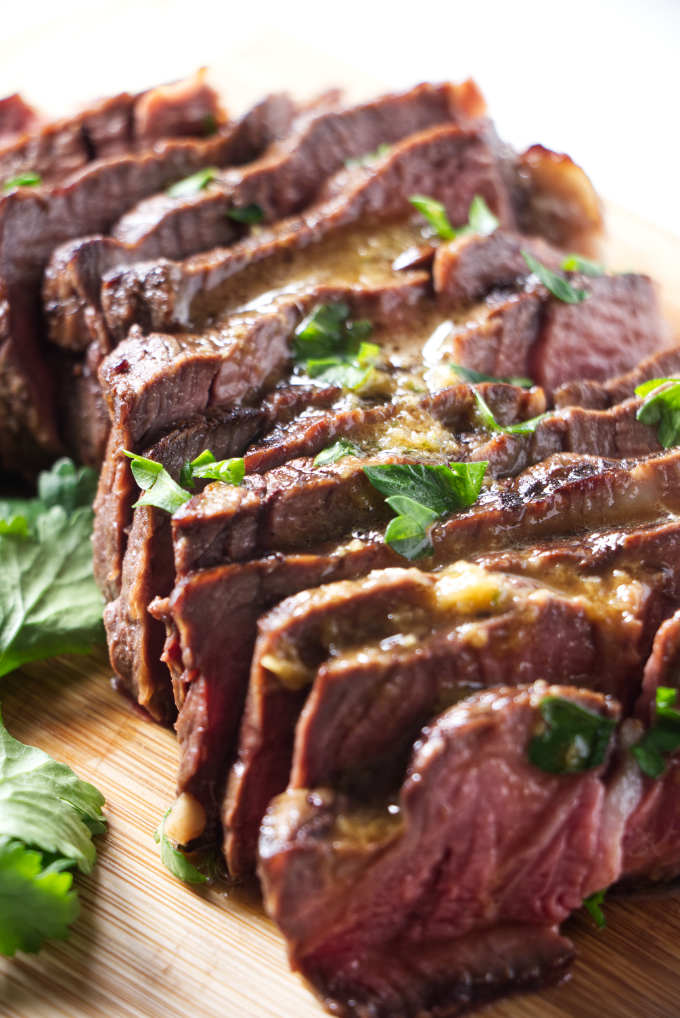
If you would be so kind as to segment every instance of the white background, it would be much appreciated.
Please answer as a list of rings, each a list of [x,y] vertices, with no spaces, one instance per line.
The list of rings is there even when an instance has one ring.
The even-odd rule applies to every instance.
[[[0,0],[0,94],[20,89],[45,108],[58,114],[96,95],[125,88],[134,89],[189,72],[200,64],[211,64],[227,92],[250,98],[274,86],[308,89],[320,80],[352,82],[359,93],[431,79],[477,77],[503,137],[520,147],[536,141],[567,152],[584,165],[601,193],[662,227],[680,233],[680,0],[451,0],[447,3],[372,3],[368,0],[342,0],[337,4],[196,0],[121,0],[114,4],[80,0],[13,2]]]

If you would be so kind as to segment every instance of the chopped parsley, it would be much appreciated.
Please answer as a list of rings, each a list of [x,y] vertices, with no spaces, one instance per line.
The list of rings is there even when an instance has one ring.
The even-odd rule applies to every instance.
[[[251,203],[241,207],[233,207],[227,211],[227,216],[237,222],[248,225],[255,225],[261,222],[264,217],[264,211],[257,203]]]
[[[318,306],[303,320],[295,331],[293,341],[293,356],[297,364],[311,377],[326,384],[336,384],[353,391],[358,391],[366,384],[380,356],[380,348],[375,344],[366,341],[372,331],[372,324],[366,320],[351,321],[349,306],[342,302]]]
[[[600,264],[576,254],[570,254],[562,261],[561,266],[563,271],[575,272],[594,277],[605,275],[606,269]]]
[[[500,425],[496,420],[490,408],[476,388],[473,392],[477,405],[477,415],[483,427],[489,431],[521,436],[533,434],[541,422],[547,417],[549,413],[543,413],[531,419],[506,426]]]
[[[344,163],[346,168],[369,165],[383,157],[391,150],[392,146],[386,143],[381,143],[374,151],[366,153],[358,157],[350,158],[346,159]]]
[[[588,911],[596,926],[600,929],[606,927],[606,921],[602,907],[607,889],[603,889],[592,894],[583,901],[583,907]]]
[[[173,198],[181,198],[190,197],[198,194],[209,186],[216,178],[219,172],[218,168],[214,167],[206,167],[178,181],[167,189],[167,194]]]
[[[386,529],[385,540],[397,553],[410,560],[418,558],[432,551],[429,533],[431,526],[439,519],[453,512],[469,507],[477,500],[487,466],[486,462],[435,464],[390,464],[364,468],[364,472],[372,485],[386,497],[386,502],[396,515]]]
[[[361,456],[361,449],[355,444],[349,440],[341,438],[330,446],[320,452],[315,458],[313,462],[313,467],[331,464],[340,460],[348,456]]]
[[[167,870],[183,882],[193,884],[205,884],[208,880],[208,876],[199,870],[175,845],[165,833],[165,826],[167,818],[171,811],[169,808],[164,815],[159,827],[154,833],[154,839],[160,846],[161,861]]]
[[[665,773],[667,762],[664,755],[673,752],[680,747],[680,712],[677,707],[678,690],[668,687],[658,687],[656,691],[656,715],[654,723],[645,733],[636,745],[631,748],[631,752],[643,773],[652,778],[659,778]]]
[[[462,380],[471,384],[476,384],[484,382],[509,384],[517,387],[526,388],[531,388],[535,385],[532,379],[522,376],[493,376],[456,364],[449,364],[451,370]]]
[[[456,228],[451,225],[444,205],[434,198],[422,195],[413,195],[409,200],[428,222],[440,239],[447,241],[453,240],[457,237],[469,234],[490,235],[499,227],[499,220],[491,211],[481,195],[475,195],[470,204],[468,214],[468,221],[466,225]]]
[[[680,443],[680,378],[659,378],[648,381],[636,387],[634,394],[645,399],[636,414],[636,418],[646,425],[657,428],[657,437],[662,447],[667,448]]]
[[[2,190],[6,192],[21,187],[31,187],[40,186],[43,182],[41,174],[27,171],[5,181],[2,186]]]
[[[541,702],[539,707],[542,718],[540,729],[530,740],[528,751],[529,760],[535,766],[546,772],[561,774],[579,773],[597,767],[604,762],[616,722],[584,708],[573,702],[556,696],[546,696]]]
[[[242,481],[245,474],[245,466],[243,458],[235,458],[217,461],[210,450],[205,450],[193,460],[184,464],[180,475],[181,485],[174,480],[161,463],[124,450],[124,454],[131,459],[131,469],[135,480],[143,494],[132,507],[153,506],[172,514],[191,498],[193,494],[186,487],[194,488],[194,479],[214,479],[228,484],[239,485]]]
[[[562,302],[573,304],[582,302],[589,297],[587,291],[573,286],[570,282],[541,263],[528,251],[522,250],[522,254],[530,270],[549,291],[554,296]]]

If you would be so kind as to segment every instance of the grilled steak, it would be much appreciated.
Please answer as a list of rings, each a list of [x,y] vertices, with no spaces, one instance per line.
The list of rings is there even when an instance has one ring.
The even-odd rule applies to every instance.
[[[293,790],[273,802],[262,827],[259,870],[267,909],[285,933],[292,965],[303,973],[335,1013],[418,1016],[459,1014],[526,981],[539,984],[565,969],[571,945],[557,936],[557,926],[589,895],[618,877],[617,825],[605,795],[604,763],[574,775],[546,773],[530,763],[526,750],[538,723],[540,702],[547,696],[560,697],[603,717],[617,716],[615,706],[594,693],[540,683],[515,690],[498,689],[474,696],[449,709],[422,732],[395,804],[364,808],[329,790]]]

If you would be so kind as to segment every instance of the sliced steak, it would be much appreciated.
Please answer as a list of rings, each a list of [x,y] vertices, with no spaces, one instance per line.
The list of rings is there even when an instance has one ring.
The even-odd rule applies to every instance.
[[[384,569],[362,580],[334,584],[290,597],[260,619],[237,759],[232,769],[223,814],[226,859],[233,876],[253,870],[259,824],[269,801],[286,787],[350,786],[358,795],[387,793],[401,775],[403,756],[421,725],[439,711],[482,687],[530,683],[548,675],[554,682],[569,682],[616,696],[630,707],[638,695],[645,650],[641,641],[651,614],[658,625],[654,592],[646,575],[624,574],[612,552],[606,573],[586,578],[562,565],[559,587],[553,575],[537,568],[526,579],[461,562],[438,573]],[[367,589],[382,591],[381,579],[389,590],[400,571],[411,580],[419,599],[411,604],[412,591],[395,589],[388,611],[382,610],[380,596],[367,601]],[[680,527],[676,526],[674,547],[680,547]],[[605,594],[605,587],[617,590],[620,599]],[[667,577],[656,575],[657,586],[667,585]],[[680,567],[675,601],[680,602]]]
[[[446,124],[417,134],[398,143],[374,163],[343,169],[328,181],[318,199],[307,210],[229,248],[222,248],[178,262],[158,261],[107,274],[100,295],[107,325],[114,338],[122,340],[133,323],[139,323],[146,331],[192,327],[196,321],[223,305],[230,292],[230,279],[244,268],[275,255],[289,258],[289,252],[319,241],[340,229],[379,215],[384,221],[412,214],[409,197],[418,191],[439,196],[453,223],[465,222],[473,195],[481,193],[505,225],[511,225],[514,217],[494,153],[482,128],[462,128]],[[200,309],[192,306],[200,294]]]
[[[554,394],[555,407],[563,407],[577,405],[585,408],[604,409],[632,396],[636,387],[645,381],[660,377],[676,376],[680,374],[680,346],[675,346],[653,354],[643,360],[630,371],[602,382],[590,380],[569,382],[559,387]]]
[[[229,215],[230,211],[254,204],[260,209],[265,222],[272,222],[295,213],[311,203],[325,179],[341,169],[346,160],[365,156],[381,145],[389,145],[417,132],[446,122],[465,123],[471,119],[465,105],[460,105],[458,88],[448,84],[437,86],[423,84],[405,93],[384,96],[356,107],[315,111],[302,116],[296,129],[247,169],[221,173],[198,195],[169,204],[166,199],[150,199],[123,216],[112,232],[114,237],[137,250],[137,261],[162,256],[178,259],[207,248],[230,243],[240,232]]]
[[[0,99],[0,153],[7,143],[13,141],[16,135],[26,133],[37,126],[40,119],[40,114],[28,104],[24,100],[20,94],[16,93]]]
[[[133,514],[124,556],[119,548],[99,549],[95,572],[107,592],[112,586],[112,560],[117,553],[120,573],[115,582],[120,584],[120,593],[106,607],[104,616],[110,659],[120,687],[155,718],[162,721],[171,720],[175,713],[167,668],[160,659],[164,640],[164,627],[147,613],[148,604],[156,596],[169,594],[175,579],[170,518],[167,513],[150,507],[138,507]],[[284,421],[306,404],[332,399],[335,394],[333,390],[316,390],[309,392],[300,387],[287,392],[283,390],[258,408],[246,408],[207,415],[166,436],[143,454],[162,463],[175,480],[179,479],[182,466],[208,447],[218,459],[240,455],[249,443],[275,420]],[[129,462],[121,464],[121,472],[129,469]]]
[[[202,570],[179,578],[169,598],[153,603],[150,610],[169,627],[165,656],[173,674],[180,713],[178,723],[181,759],[178,790],[196,796],[211,817],[225,780],[226,768],[232,756],[246,690],[259,617],[287,596],[331,582],[364,576],[373,569],[404,565],[404,559],[383,542],[379,531],[354,536],[350,541],[316,549],[316,554],[274,554],[259,560]],[[645,460],[631,467],[591,457],[558,456],[485,494],[474,509],[450,517],[431,530],[434,549],[432,564],[442,566],[492,547],[502,549],[517,543],[530,544],[543,537],[581,533],[586,529],[639,519],[657,519],[663,506],[677,511],[680,469],[680,453]]]
[[[25,172],[37,173],[48,184],[54,183],[94,160],[132,150],[135,146],[153,143],[165,138],[187,135],[204,137],[206,119],[210,118],[216,129],[224,120],[217,95],[200,73],[173,86],[161,86],[136,95],[125,93],[103,99],[72,117],[39,125],[29,132],[22,130],[20,136],[8,144],[0,142],[0,180],[7,180]]]
[[[643,358],[656,352],[667,342],[666,327],[662,320],[653,284],[649,278],[641,275],[627,274],[601,277],[573,277],[572,283],[588,293],[587,299],[577,304],[569,304],[553,298],[546,305],[539,343],[533,353],[527,374],[550,392],[574,378],[601,381],[632,368]]]
[[[545,773],[528,762],[527,747],[540,720],[539,705],[547,694],[567,699],[597,714],[616,717],[616,707],[598,694],[542,683],[514,690],[498,689],[474,696],[453,707],[424,730],[416,746],[396,804],[366,809],[329,790],[292,790],[274,801],[261,828],[259,869],[267,910],[285,933],[292,965],[308,978],[329,1007],[343,1015],[453,1016],[512,988],[515,974],[535,984],[565,968],[570,954],[569,943],[558,938],[556,928],[585,898],[618,877],[619,855],[603,782],[604,765],[571,775]]]
[[[207,166],[245,163],[257,157],[273,139],[286,132],[293,116],[294,104],[286,93],[268,95],[234,123],[221,128],[218,133],[199,142],[158,143],[158,158],[141,164],[148,179],[134,189],[129,188],[110,205],[107,197],[106,218],[83,225],[80,234],[108,229],[131,204],[189,173]],[[120,244],[110,237],[96,235],[77,238],[56,248],[46,268],[43,295],[49,337],[52,342],[70,349],[83,350],[94,339],[106,339],[106,332],[98,314],[100,281],[105,272],[126,261],[126,255]],[[110,185],[105,177],[101,187],[114,185],[115,163],[109,169]],[[119,172],[121,184],[125,184],[125,173],[132,171],[123,166]]]

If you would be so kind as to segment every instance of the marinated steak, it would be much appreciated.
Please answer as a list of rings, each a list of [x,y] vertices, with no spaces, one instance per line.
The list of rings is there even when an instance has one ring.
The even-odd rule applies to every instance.
[[[558,925],[589,895],[615,881],[620,870],[618,846],[625,817],[614,817],[606,796],[606,752],[598,764],[575,774],[547,773],[530,762],[527,750],[541,718],[540,704],[555,696],[605,719],[616,718],[617,706],[595,693],[540,683],[512,690],[496,689],[470,697],[447,711],[421,732],[396,801],[365,808],[330,790],[292,790],[273,802],[262,826],[259,869],[267,909],[285,932],[292,966],[300,970],[335,1013],[347,1015],[456,1015],[512,989],[515,977],[539,984],[563,971],[571,953],[569,942],[558,937]]]

